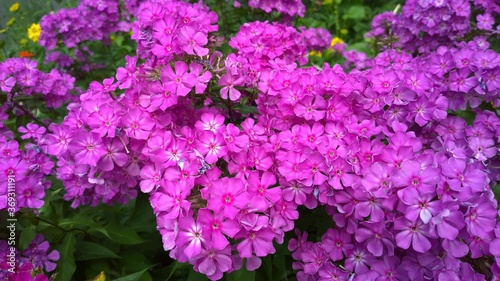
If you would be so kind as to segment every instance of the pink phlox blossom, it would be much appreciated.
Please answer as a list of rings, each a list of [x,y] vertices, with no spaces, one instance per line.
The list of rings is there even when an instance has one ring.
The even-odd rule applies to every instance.
[[[161,80],[166,88],[167,88],[178,96],[186,96],[191,90],[195,86],[196,76],[192,73],[188,73],[188,66],[185,62],[181,61],[175,61],[174,66],[175,72],[169,64],[163,67],[160,74]]]
[[[219,80],[218,84],[219,86],[223,86],[220,91],[221,98],[224,99],[228,99],[228,96],[231,101],[235,101],[239,99],[241,95],[241,92],[234,87],[237,86],[243,86],[245,81],[243,76],[236,76],[229,73],[225,73]]]
[[[207,208],[217,213],[219,213],[230,219],[234,219],[239,212],[239,210],[246,206],[250,197],[245,187],[243,180],[238,178],[223,178],[212,182],[212,187],[210,190],[210,197],[208,200]]]

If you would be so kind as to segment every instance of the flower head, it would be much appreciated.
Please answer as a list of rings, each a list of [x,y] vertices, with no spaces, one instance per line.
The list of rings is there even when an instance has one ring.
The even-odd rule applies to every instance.
[[[19,9],[20,5],[17,1],[16,3],[12,4],[10,8],[9,9],[10,12],[15,12]]]
[[[34,23],[27,29],[28,38],[34,42],[38,42],[39,38],[40,38],[41,30],[40,24]]]

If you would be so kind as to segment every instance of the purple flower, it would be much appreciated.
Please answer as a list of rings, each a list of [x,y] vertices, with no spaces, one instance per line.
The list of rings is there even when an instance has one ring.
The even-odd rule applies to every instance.
[[[194,219],[190,216],[185,216],[179,220],[177,237],[175,241],[176,245],[189,260],[202,252],[202,247],[206,242],[205,236],[203,234],[202,228],[200,224],[194,221]]]
[[[430,236],[428,224],[425,224],[421,221],[411,221],[404,218],[400,218],[395,220],[394,225],[394,230],[401,230],[396,236],[396,242],[398,246],[404,249],[408,249],[411,245],[414,250],[418,252],[423,253],[427,251],[431,248],[431,241],[426,237]]]
[[[69,149],[74,152],[75,163],[80,164],[87,164],[92,166],[96,166],[100,158],[106,154],[107,152],[102,143],[102,140],[97,133],[92,133],[84,132],[80,132],[75,135],[73,139],[69,144]]]
[[[185,26],[180,29],[179,42],[183,47],[183,50],[187,53],[193,55],[195,54],[202,57],[208,54],[208,49],[203,47],[203,46],[207,44],[208,40],[207,35],[202,32],[198,32],[190,26]]]

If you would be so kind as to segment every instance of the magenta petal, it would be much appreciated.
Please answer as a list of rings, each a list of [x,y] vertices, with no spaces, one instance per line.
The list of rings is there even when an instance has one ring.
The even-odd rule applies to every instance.
[[[424,235],[420,234],[414,234],[412,238],[413,249],[418,252],[423,253],[424,253],[430,249],[431,248],[431,244],[430,242]]]
[[[411,235],[410,231],[402,231],[396,235],[396,241],[398,246],[404,249],[408,249],[412,241],[412,233]]]
[[[216,263],[215,265],[214,259],[209,257],[205,257],[202,261],[198,266],[198,268],[199,272],[204,274],[206,275],[210,275],[214,274],[217,268]]]
[[[383,252],[383,245],[381,240],[379,239],[374,239],[370,241],[367,246],[368,251],[374,255],[374,256],[378,257],[382,256]]]
[[[246,262],[246,266],[247,270],[252,271],[256,270],[257,269],[261,266],[262,262],[261,259],[255,256],[254,256],[247,258]]]

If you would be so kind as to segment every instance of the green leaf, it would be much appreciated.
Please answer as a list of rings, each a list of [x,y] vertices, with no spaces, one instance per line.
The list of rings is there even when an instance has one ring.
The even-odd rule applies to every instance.
[[[143,250],[141,245],[141,246],[132,248],[129,253],[120,252],[122,258],[120,261],[121,265],[129,271],[140,271],[142,270],[151,268],[155,266],[143,253],[139,252],[137,248],[141,247],[140,251],[141,250]],[[146,251],[149,255],[151,252]],[[151,258],[150,254],[148,257]]]
[[[60,256],[56,270],[58,276],[60,281],[68,281],[72,280],[73,273],[75,272],[76,268],[74,256],[76,240],[74,231],[67,233],[58,249]]]
[[[59,227],[63,228],[69,226],[71,230],[72,226],[82,226],[90,228],[91,230],[99,232],[103,234],[107,237],[111,239],[111,237],[103,226],[87,218],[79,218],[73,217],[75,218],[70,218],[61,220],[59,223]]]
[[[143,243],[144,241],[135,231],[131,229],[126,226],[120,225],[108,225],[107,228],[107,233],[109,234],[110,238],[110,239],[119,244],[129,245],[133,245]]]
[[[346,20],[348,19],[357,20],[359,20],[364,19],[366,16],[366,11],[364,6],[356,5],[352,5],[354,6],[350,6],[346,13],[341,17]]]
[[[249,271],[244,267],[246,266],[242,266],[242,268],[236,271],[234,271],[226,275],[226,279],[229,281],[254,281],[255,279],[255,271]]]
[[[21,251],[25,250],[34,238],[35,237],[37,233],[34,225],[28,225],[28,226],[24,228],[21,232],[19,239],[19,248]]]
[[[114,281],[138,281],[147,270],[148,269],[144,269],[144,270],[137,272],[134,273],[117,279],[112,280]]]
[[[196,272],[191,268],[187,279],[186,281],[206,281],[207,279],[208,278],[204,275],[200,273]],[[243,280],[238,280],[241,281]]]
[[[105,258],[122,258],[117,255],[109,249],[96,243],[84,241],[78,241],[76,248],[75,259],[79,261],[96,259]]]

